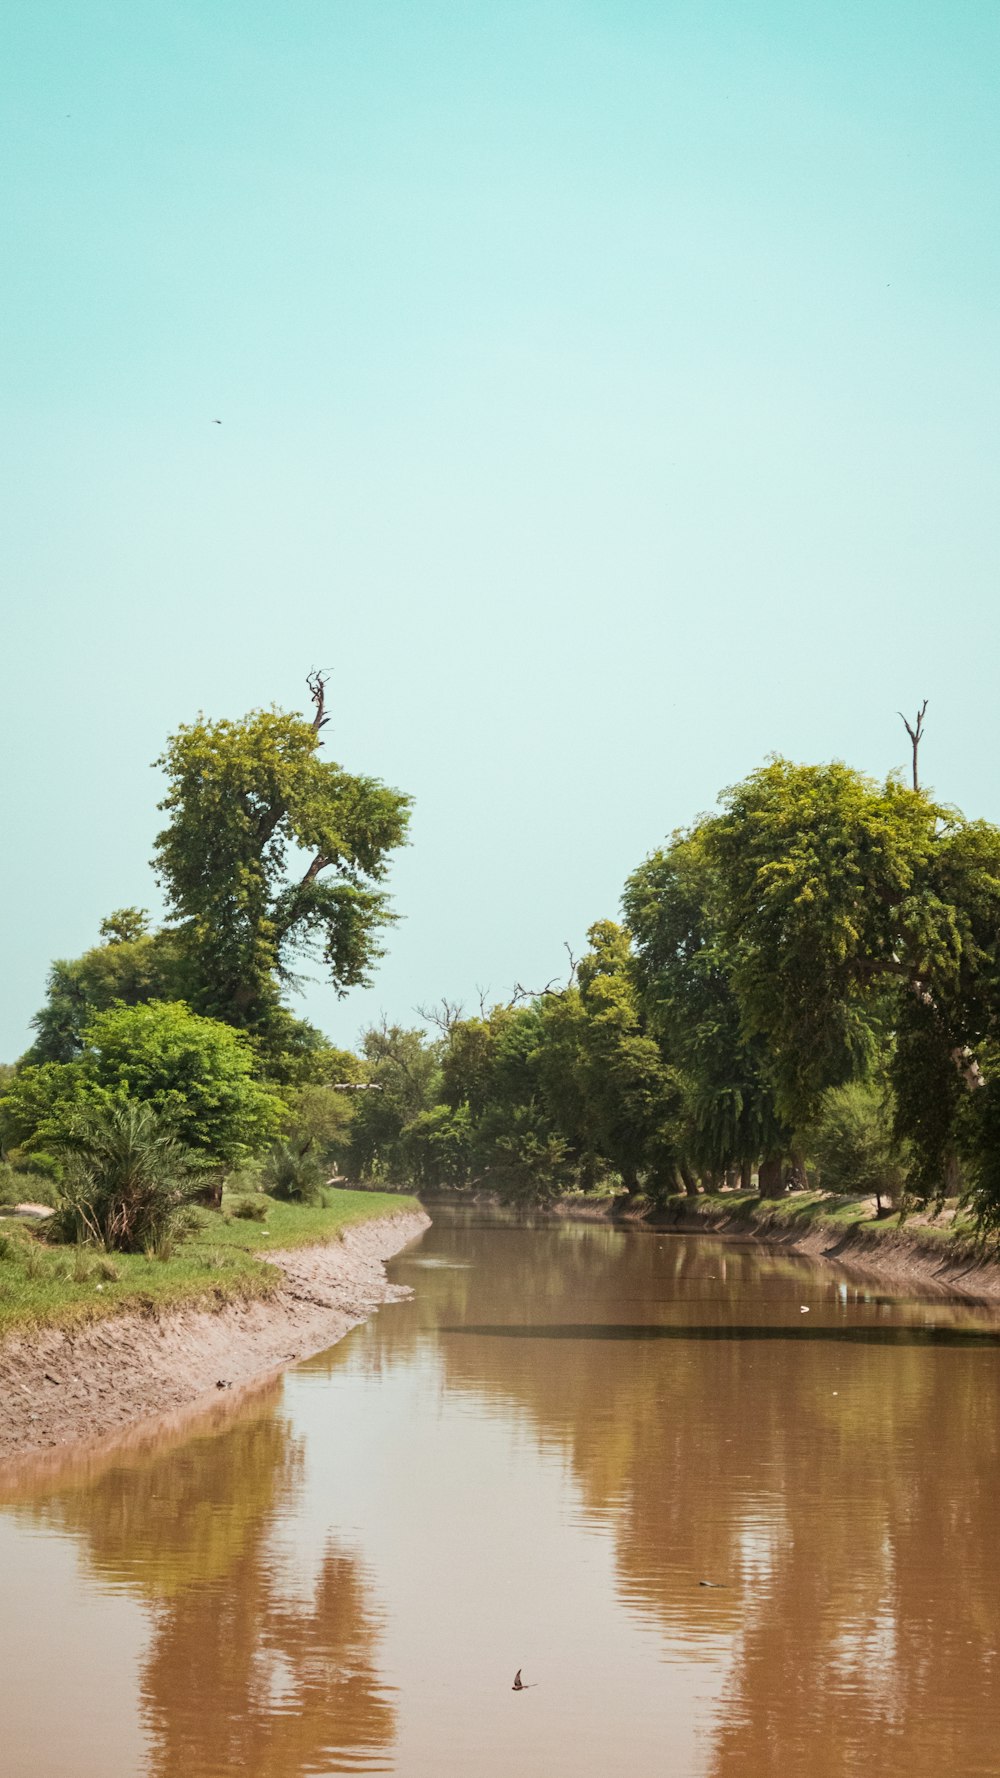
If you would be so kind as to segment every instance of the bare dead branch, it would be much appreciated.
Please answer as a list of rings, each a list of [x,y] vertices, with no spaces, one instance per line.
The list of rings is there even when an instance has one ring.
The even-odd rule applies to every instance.
[[[925,714],[929,701],[925,698],[917,714],[913,726],[902,712],[898,712],[910,738],[912,749],[912,783],[914,791],[919,791],[918,772],[918,751],[923,732]]]
[[[414,1008],[419,1017],[427,1022],[436,1026],[443,1036],[448,1036],[457,1024],[461,1022],[464,1016],[464,1007],[462,1002],[452,1002],[443,996],[439,1004],[429,1007],[419,1004]]]
[[[557,986],[557,978],[552,978],[541,990],[529,990],[521,983],[515,982],[510,999],[506,1003],[508,1011],[519,1005],[562,992],[562,988]]]
[[[316,734],[329,720],[325,708],[325,689],[330,674],[319,669],[313,669],[307,676],[307,685],[315,710],[312,727]]]

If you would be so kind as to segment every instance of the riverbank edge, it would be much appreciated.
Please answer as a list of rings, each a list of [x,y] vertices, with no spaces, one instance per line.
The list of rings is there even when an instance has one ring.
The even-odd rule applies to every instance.
[[[280,1288],[265,1298],[169,1308],[161,1313],[129,1310],[79,1328],[44,1327],[7,1336],[0,1345],[0,1467],[9,1460],[111,1440],[141,1423],[188,1409],[194,1413],[218,1400],[221,1388],[238,1389],[331,1346],[387,1301],[399,1300],[409,1293],[387,1283],[385,1264],[431,1225],[426,1210],[407,1210],[349,1225],[341,1239],[269,1253],[265,1260],[283,1273]]]
[[[747,1240],[840,1264],[886,1283],[923,1286],[1000,1304],[1000,1259],[979,1249],[968,1237],[918,1223],[887,1225],[860,1211],[854,1221],[844,1217],[856,1200],[761,1199],[754,1194],[715,1194],[696,1197],[678,1196],[656,1206],[630,1210],[623,1199],[563,1199],[550,1206],[550,1214],[560,1220],[602,1221],[684,1233],[700,1233]]]
[[[595,1194],[575,1193],[541,1206],[525,1207],[525,1215],[544,1221],[576,1221],[745,1240],[836,1263],[870,1281],[966,1296],[969,1300],[1000,1304],[1000,1256],[996,1244],[986,1252],[964,1231],[953,1233],[945,1226],[912,1218],[903,1224],[875,1220],[868,1200],[793,1194],[780,1199],[762,1199],[754,1193],[680,1195],[657,1204]],[[516,1214],[493,1194],[470,1195],[444,1191],[421,1197],[431,1207],[501,1208]]]

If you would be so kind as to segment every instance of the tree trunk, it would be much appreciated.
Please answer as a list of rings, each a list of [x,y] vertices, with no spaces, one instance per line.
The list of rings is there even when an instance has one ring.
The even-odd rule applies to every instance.
[[[761,1197],[778,1198],[784,1195],[786,1190],[783,1175],[782,1157],[779,1155],[766,1158],[760,1162],[758,1191]]]
[[[808,1189],[808,1179],[805,1158],[800,1150],[793,1153],[786,1177],[786,1185],[791,1188]]]
[[[749,1159],[745,1159],[741,1162],[740,1169],[740,1174],[739,1189],[743,1191],[748,1191],[752,1189],[752,1163]]]
[[[206,1182],[194,1201],[199,1204],[214,1210],[221,1210],[225,1175],[221,1167],[213,1170],[207,1175]]]
[[[685,1192],[687,1195],[692,1197],[698,1195],[698,1187],[694,1178],[685,1162],[679,1163],[679,1169]]]

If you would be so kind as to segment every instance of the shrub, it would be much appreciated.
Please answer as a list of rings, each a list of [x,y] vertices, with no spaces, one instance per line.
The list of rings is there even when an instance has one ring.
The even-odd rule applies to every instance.
[[[152,1002],[140,1005],[115,1005],[94,1017],[81,1035],[82,1049],[76,1062],[22,1064],[0,1094],[0,1134],[5,1144],[65,1152],[65,1138],[82,1117],[105,1110],[124,1099],[147,1104],[172,1121],[177,1137],[193,1149],[227,1165],[239,1165],[277,1136],[287,1112],[283,1102],[255,1078],[256,1058],[247,1038],[219,1021],[196,1014],[182,1002]]]
[[[252,1221],[265,1222],[269,1212],[269,1207],[266,1201],[260,1197],[246,1197],[237,1200],[229,1205],[229,1213],[235,1218]]]
[[[810,1147],[819,1167],[821,1187],[834,1193],[874,1195],[881,1214],[884,1199],[889,1205],[900,1204],[906,1189],[905,1154],[893,1137],[893,1112],[885,1092],[866,1082],[853,1082],[826,1093],[816,1125],[811,1135]]]
[[[13,1165],[8,1161],[1,1161],[0,1166],[0,1205],[13,1205],[24,1201],[28,1201],[54,1207],[58,1201],[58,1193],[51,1180],[38,1171]]]
[[[150,1106],[127,1101],[79,1115],[59,1143],[68,1158],[62,1206],[48,1226],[54,1238],[94,1242],[107,1248],[133,1253],[161,1245],[177,1230],[180,1214],[202,1187],[204,1170],[188,1148],[178,1141],[171,1127]]]
[[[230,1196],[254,1194],[262,1191],[262,1163],[258,1161],[248,1161],[226,1174],[225,1186]]]
[[[266,1190],[277,1198],[312,1203],[318,1202],[326,1171],[316,1155],[311,1141],[305,1142],[286,1141],[275,1143],[264,1162],[263,1177]]]

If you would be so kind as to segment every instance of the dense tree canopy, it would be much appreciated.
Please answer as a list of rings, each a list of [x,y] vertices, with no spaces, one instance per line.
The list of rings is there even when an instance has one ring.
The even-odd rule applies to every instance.
[[[991,1193],[992,1143],[981,1134],[993,1117],[995,1086],[988,1055],[997,1035],[1000,928],[1000,832],[891,779],[882,786],[843,765],[799,766],[777,758],[724,794],[722,810],[654,855],[630,878],[625,897],[644,992],[657,1031],[692,1083],[700,1128],[716,1127],[719,1155],[744,1145],[760,1158],[773,1149],[786,1154],[824,1117],[825,1097],[850,1083],[872,1081],[889,1122],[883,1146],[905,1145],[910,1189],[923,1198],[940,1196],[957,1185],[962,1158],[983,1210]],[[739,1115],[726,1135],[727,1105]]]
[[[980,823],[971,828],[955,813],[891,779],[882,787],[846,766],[800,767],[779,758],[725,794],[723,814],[706,824],[706,844],[719,872],[725,929],[737,995],[748,1031],[764,1035],[772,1045],[774,1075],[783,1107],[794,1119],[810,1113],[823,1090],[848,1080],[869,1053],[873,1016],[887,982],[925,990],[941,1007],[966,1001],[981,963],[983,927],[996,928],[1000,910],[1000,834]]]
[[[337,993],[367,980],[371,964],[380,954],[377,933],[391,917],[382,888],[388,855],[405,837],[409,799],[373,778],[353,775],[318,756],[325,722],[322,678],[313,675],[314,720],[274,709],[253,711],[240,721],[199,719],[171,736],[161,761],[170,783],[162,804],[168,819],[156,842],[155,865],[175,924],[193,966],[192,1002],[201,1011],[243,1028],[264,1028],[299,958],[319,957]]]
[[[156,999],[183,999],[188,972],[177,935],[169,932],[150,933],[139,910],[125,908],[101,923],[103,943],[86,951],[79,959],[54,962],[49,973],[46,1002],[33,1021],[36,1036],[26,1058],[33,1062],[70,1062],[80,1055],[84,1030],[95,1015],[118,1003],[135,1005]]]
[[[768,1075],[768,1049],[762,1037],[746,1032],[732,977],[732,948],[726,934],[724,899],[719,874],[707,846],[704,828],[674,835],[671,845],[655,853],[628,879],[623,900],[635,947],[634,967],[652,1030],[679,1073],[683,1089],[683,1151],[688,1166],[715,1172],[738,1166],[746,1184],[755,1161],[777,1159],[790,1148],[790,1129],[777,1113],[773,1084]]]
[[[56,1146],[82,1109],[131,1100],[151,1107],[167,1119],[176,1137],[191,1149],[218,1162],[234,1164],[260,1149],[280,1128],[286,1112],[282,1101],[255,1078],[255,1060],[249,1044],[227,1025],[192,1013],[183,1003],[159,1001],[133,1007],[118,1005],[96,1016],[83,1034],[78,1062],[27,1064],[19,1070],[0,1099],[0,1126],[5,1146]]]
[[[670,1189],[675,1182],[680,1148],[681,1083],[654,1038],[644,1030],[628,934],[612,922],[603,920],[592,927],[588,935],[591,947],[578,966],[578,987],[583,1016],[577,1026],[580,1043],[581,1099],[586,1108],[590,1146],[633,1194],[642,1184],[651,1191]]]

